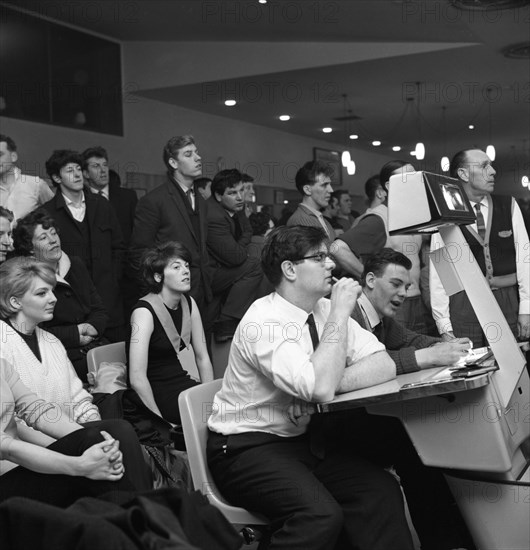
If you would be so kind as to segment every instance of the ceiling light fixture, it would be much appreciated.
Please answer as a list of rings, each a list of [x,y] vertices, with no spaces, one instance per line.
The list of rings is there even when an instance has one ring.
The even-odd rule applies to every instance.
[[[356,134],[351,134],[349,137],[350,140],[356,140],[360,137]]]
[[[229,100],[225,100],[225,106],[231,107],[236,105],[236,100],[231,99]]]
[[[449,159],[446,153],[447,152],[446,141],[447,132],[446,131],[446,106],[442,106],[442,121],[443,143],[443,156],[440,162],[442,171],[447,172],[449,171],[450,163]]]
[[[399,146],[393,146],[392,149],[392,151],[397,152],[401,150],[401,147]]]
[[[489,144],[486,149],[486,153],[492,162],[495,160],[496,154],[495,148],[492,142],[492,124],[491,105],[492,101],[491,100],[491,96],[492,88],[490,87],[486,89],[487,93],[486,95],[488,103],[488,112],[489,134]]]
[[[289,121],[291,117],[288,115],[280,115],[279,118],[279,120],[284,121]]]
[[[377,140],[373,140],[375,141],[372,141],[372,145],[377,147],[378,146],[382,145],[381,144],[381,141]]]
[[[474,130],[475,128],[476,127],[472,124],[470,124],[469,126],[468,124],[468,129],[470,130]]]
[[[354,175],[356,171],[356,164],[352,158],[349,150],[345,149],[341,155],[341,160],[342,166],[346,168],[348,175]],[[351,109],[348,110],[347,94],[343,94],[344,120],[344,135],[348,136],[349,132],[348,123],[351,116]]]
[[[330,127],[324,127],[323,129],[322,127],[322,132],[327,134],[328,133],[332,133],[333,129]]]
[[[417,104],[416,102],[417,118],[418,128],[419,140],[416,144],[415,151],[415,155],[418,160],[423,160],[425,157],[425,146],[421,140],[421,126],[420,103],[420,82],[416,82],[417,90]]]

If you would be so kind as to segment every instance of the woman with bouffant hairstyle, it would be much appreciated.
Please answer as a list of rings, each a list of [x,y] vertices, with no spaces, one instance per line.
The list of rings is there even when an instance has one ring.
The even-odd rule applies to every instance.
[[[171,241],[145,252],[142,263],[142,278],[149,293],[140,300],[133,309],[131,320],[131,333],[129,347],[129,369],[130,385],[139,394],[143,401],[151,410],[171,423],[180,424],[180,415],[178,407],[178,396],[180,392],[197,384],[182,367],[179,356],[182,350],[192,346],[201,381],[206,382],[213,380],[213,368],[209,357],[201,318],[196,302],[187,294],[191,287],[190,254],[180,242]]]

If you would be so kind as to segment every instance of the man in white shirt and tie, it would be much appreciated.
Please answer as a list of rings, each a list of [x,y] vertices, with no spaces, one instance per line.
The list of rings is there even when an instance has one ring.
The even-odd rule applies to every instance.
[[[477,261],[490,286],[497,301],[516,337],[522,340],[528,340],[530,333],[530,263],[524,260],[529,248],[529,238],[519,206],[513,197],[492,194],[494,189],[496,172],[487,153],[478,149],[469,149],[458,152],[451,161],[450,174],[461,181],[468,198],[477,217],[476,223],[460,227],[470,249],[462,251],[464,261]],[[464,290],[448,298],[431,258],[430,281],[431,306],[438,330],[444,339],[449,340],[455,337],[470,337],[475,348],[489,344]],[[435,252],[444,245],[439,233],[432,235],[431,250],[434,254],[434,263],[442,252]],[[501,338],[492,324],[484,327],[490,339]]]
[[[269,234],[262,253],[262,268],[276,291],[254,302],[240,322],[232,344],[222,387],[211,405],[207,452],[210,469],[220,490],[230,503],[264,515],[271,521],[270,549],[328,550],[334,548],[340,536],[341,547],[362,550],[411,550],[413,545],[403,512],[403,504],[396,481],[383,469],[364,460],[357,454],[330,447],[320,436],[324,434],[307,414],[312,403],[329,401],[338,393],[382,383],[395,377],[395,365],[374,336],[360,327],[350,316],[361,290],[359,284],[345,277],[332,286],[332,262],[322,229],[313,227],[278,227]],[[351,434],[359,428],[351,425]],[[331,300],[323,298],[331,292]]]

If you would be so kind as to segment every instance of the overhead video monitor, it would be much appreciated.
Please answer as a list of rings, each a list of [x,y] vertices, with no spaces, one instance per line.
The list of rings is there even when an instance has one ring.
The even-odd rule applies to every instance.
[[[449,224],[462,225],[467,225],[475,222],[475,214],[459,180],[442,175],[422,171],[400,174],[392,176],[389,181],[388,204],[389,234],[426,233],[435,232],[438,227]]]

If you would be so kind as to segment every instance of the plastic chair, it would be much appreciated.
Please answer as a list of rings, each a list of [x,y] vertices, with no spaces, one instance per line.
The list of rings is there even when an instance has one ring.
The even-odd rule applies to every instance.
[[[88,351],[87,356],[87,360],[88,372],[96,373],[101,362],[120,362],[127,363],[126,354],[126,346],[125,342],[118,342],[116,343],[109,344],[102,346],[96,347]]]
[[[264,528],[254,530],[253,526],[267,526],[269,522],[263,517],[255,515],[240,507],[231,506],[221,495],[208,468],[206,457],[207,429],[207,421],[211,413],[214,394],[221,389],[222,382],[221,378],[211,382],[198,385],[182,392],[179,396],[179,408],[191,473],[195,488],[207,497],[210,503],[219,509],[231,524],[242,527],[241,533],[247,545],[259,539]]]

